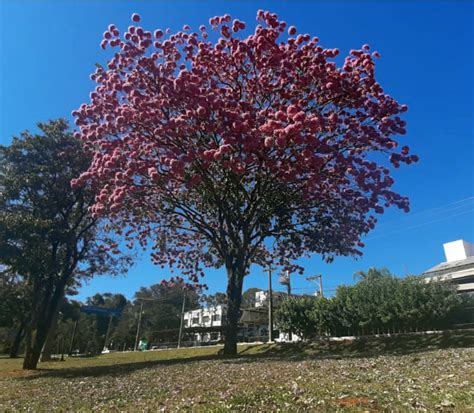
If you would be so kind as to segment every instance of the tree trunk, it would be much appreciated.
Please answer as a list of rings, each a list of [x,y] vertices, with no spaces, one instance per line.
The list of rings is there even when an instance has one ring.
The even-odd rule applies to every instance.
[[[54,313],[50,328],[46,339],[42,349],[40,361],[43,362],[51,361],[52,359],[53,344],[56,337],[56,332],[58,328],[59,312],[58,307]]]
[[[57,285],[53,294],[48,297],[46,293],[41,297],[43,301],[37,309],[33,309],[34,312],[42,309],[32,320],[26,327],[26,336],[25,355],[23,365],[23,369],[31,370],[36,369],[44,345],[53,320],[54,313],[57,311],[58,305],[64,294],[65,282],[62,282]]]
[[[36,369],[47,334],[48,329],[43,321],[36,326],[33,331],[33,327],[27,334],[26,346],[25,351],[25,356],[23,364],[23,369],[27,369],[31,370]]]
[[[233,265],[226,265],[226,268],[228,276],[227,297],[227,310],[224,351],[224,355],[237,355],[237,340],[238,324],[240,316],[240,309],[242,298],[243,278],[244,280],[245,271],[244,266],[238,263]]]
[[[9,357],[12,358],[17,358],[18,356],[20,346],[21,342],[25,335],[25,329],[26,321],[22,321],[18,329],[11,347]]]

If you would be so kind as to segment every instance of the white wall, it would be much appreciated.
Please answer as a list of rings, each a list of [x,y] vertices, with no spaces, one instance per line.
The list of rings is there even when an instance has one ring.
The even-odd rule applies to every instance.
[[[455,241],[443,244],[444,249],[447,262],[451,262],[465,259],[471,256],[474,256],[474,245],[464,240]]]
[[[205,327],[218,326],[222,325],[222,319],[225,312],[225,306],[219,305],[219,306],[202,309],[193,310],[184,313],[185,328],[194,327]],[[217,320],[215,319],[217,316]]]

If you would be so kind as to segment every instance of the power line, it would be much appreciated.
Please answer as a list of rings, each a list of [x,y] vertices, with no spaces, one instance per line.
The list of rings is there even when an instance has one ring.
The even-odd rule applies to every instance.
[[[308,287],[304,288],[299,288],[296,290],[303,291],[307,291],[312,290],[310,291],[315,291],[318,289],[315,287]],[[324,291],[327,292],[333,292],[337,290],[337,288],[325,288]],[[274,290],[274,292],[279,292],[283,293],[287,291],[281,290]],[[344,285],[346,284],[342,284],[340,285]]]
[[[367,241],[381,238],[392,235],[400,234],[407,231],[418,228],[448,219],[459,216],[467,214],[474,213],[474,209],[470,209],[470,210],[460,212],[456,214],[452,214],[441,218],[429,221],[419,224],[403,228],[398,230],[390,231],[387,233],[373,236],[365,239]]]
[[[445,208],[438,210],[435,212],[429,212],[424,215],[428,215],[434,216],[442,214],[466,208],[470,208],[474,207],[474,200],[467,202],[460,205],[454,206],[448,207],[450,208]],[[410,219],[410,215],[405,218]]]
[[[295,287],[297,288],[293,288],[291,289],[298,290],[313,289],[315,288],[307,287]],[[330,286],[328,287],[330,288],[325,287],[325,290],[329,290],[334,289],[338,287],[338,285],[332,285]]]
[[[142,301],[157,302],[161,302],[182,298],[182,293],[176,293],[176,295],[169,296],[169,297],[151,298],[146,298],[136,297],[134,300],[133,298],[132,304],[136,301]]]
[[[378,228],[379,227],[385,226],[395,222],[398,222],[402,220],[407,220],[422,214],[428,215],[436,210],[435,214],[443,213],[461,208],[463,208],[467,206],[471,206],[474,200],[474,196],[469,197],[455,201],[435,207],[421,210],[414,212],[402,217],[377,224]],[[461,204],[464,203],[464,205],[453,206],[455,205]]]

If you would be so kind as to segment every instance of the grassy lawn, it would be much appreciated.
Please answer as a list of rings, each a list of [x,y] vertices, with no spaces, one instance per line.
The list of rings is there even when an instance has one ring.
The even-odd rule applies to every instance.
[[[239,346],[239,357],[226,359],[218,356],[216,347],[134,353],[115,353],[89,358],[71,358],[63,362],[42,363],[38,372],[21,372],[21,360],[0,359],[0,411],[180,411],[184,410],[203,411],[365,411],[474,411],[474,330],[460,333],[371,339],[354,342],[272,345]]]

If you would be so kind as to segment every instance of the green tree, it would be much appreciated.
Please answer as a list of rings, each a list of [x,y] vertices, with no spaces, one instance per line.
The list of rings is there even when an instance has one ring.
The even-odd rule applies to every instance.
[[[24,299],[24,286],[18,276],[9,273],[6,269],[0,270],[0,328],[13,332],[13,341],[3,344],[4,349],[8,349],[9,355],[13,358],[18,356],[19,349],[25,333],[28,311],[28,304]]]
[[[223,305],[227,304],[227,297],[225,293],[217,292],[215,294],[205,295],[203,295],[202,299],[201,299],[204,306],[207,307],[214,307],[219,305]]]
[[[282,302],[276,313],[277,324],[280,329],[285,332],[291,331],[302,338],[307,339],[315,336],[317,332],[317,327],[314,321],[314,311],[317,299],[317,297],[305,296],[303,297],[290,297]]]
[[[334,297],[326,300],[303,297],[295,297],[284,302],[279,312],[280,327],[284,331],[293,330],[304,338],[328,333],[336,335],[355,334],[369,334],[399,331],[409,331],[445,328],[460,320],[469,320],[466,309],[473,304],[469,299],[463,299],[452,284],[441,282],[427,282],[419,277],[396,278],[388,270],[371,268],[368,272],[360,272],[356,274],[360,281],[352,286],[339,286]]]
[[[128,300],[127,303],[123,310],[121,315],[112,331],[110,337],[112,341],[108,344],[109,348],[117,350],[130,349],[134,349],[135,337],[137,328],[139,307]]]
[[[335,315],[334,310],[333,301],[327,298],[322,297],[318,297],[314,300],[311,315],[311,319],[313,323],[316,333],[320,337],[330,335],[331,330],[335,327]]]
[[[149,287],[143,287],[135,293],[134,307],[133,311],[138,315],[140,306],[143,302],[143,309],[141,331],[141,336],[147,337],[150,342],[169,341],[177,341],[178,337],[178,332],[181,320],[181,314],[184,294],[186,295],[185,304],[185,311],[199,308],[199,303],[201,298],[197,290],[184,289],[181,284],[156,284]]]
[[[121,317],[110,317],[102,315],[89,314],[86,319],[92,324],[91,328],[94,333],[93,341],[95,344],[93,347],[89,345],[89,352],[93,352],[97,354],[101,353],[104,347],[110,348],[110,341],[113,341],[113,333],[120,322]],[[106,293],[100,294],[98,293],[86,300],[86,305],[117,310],[117,311],[122,312],[129,303],[125,297],[121,294]],[[110,322],[109,342],[105,342]]]
[[[65,299],[60,308],[60,316],[57,330],[54,335],[51,345],[52,349],[61,349],[65,343],[65,350],[69,351],[76,321],[78,321],[77,329],[73,347],[73,352],[77,350],[81,353],[92,354],[100,354],[105,346],[110,349],[118,350],[123,348],[124,341],[116,337],[116,332],[119,327],[126,312],[127,307],[132,304],[121,294],[105,293],[101,294],[99,293],[87,298],[85,304],[104,308],[108,308],[121,311],[120,317],[113,316],[110,325],[109,338],[107,344],[105,341],[110,319],[107,315],[100,315],[83,313],[79,310],[84,304],[78,301]],[[128,339],[131,344],[131,335]]]
[[[105,272],[112,273],[123,270],[129,259],[113,254],[117,246],[106,235],[98,220],[91,215],[89,211],[95,200],[95,194],[91,187],[71,188],[71,180],[88,168],[91,158],[84,150],[82,144],[68,132],[68,123],[62,119],[38,124],[41,134],[22,133],[20,138],[15,137],[10,146],[0,146],[0,263],[19,278],[25,289],[24,299],[29,305],[28,320],[25,327],[25,356],[23,366],[26,370],[36,368],[41,351],[59,304],[67,288],[77,286],[82,278]]]
[[[257,288],[248,288],[242,295],[242,300],[241,307],[242,309],[255,307],[256,300],[255,296],[257,292],[261,291],[261,289]]]

